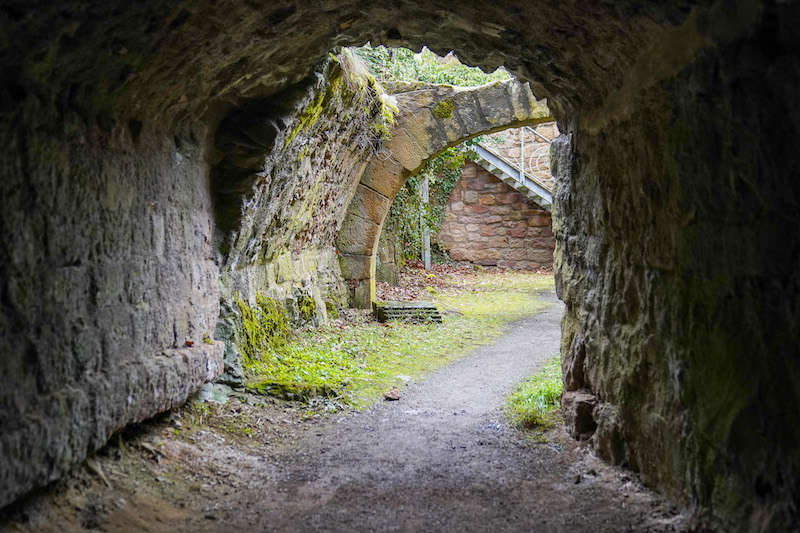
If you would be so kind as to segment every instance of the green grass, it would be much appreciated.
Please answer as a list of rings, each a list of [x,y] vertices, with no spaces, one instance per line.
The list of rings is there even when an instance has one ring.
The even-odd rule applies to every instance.
[[[432,297],[445,314],[443,324],[419,324],[396,322],[385,325],[372,321],[344,328],[329,326],[301,332],[278,349],[269,347],[247,365],[248,388],[256,392],[291,399],[307,401],[315,397],[325,397],[357,408],[367,406],[381,398],[383,392],[401,386],[468,353],[472,348],[488,342],[501,335],[510,322],[540,311],[546,304],[535,295],[538,291],[552,287],[552,276],[521,273],[479,275],[432,293]]]
[[[510,396],[506,404],[506,413],[513,424],[525,428],[538,428],[547,429],[553,426],[557,419],[559,411],[562,388],[562,378],[560,356],[555,356],[545,363],[541,370],[520,384]]]

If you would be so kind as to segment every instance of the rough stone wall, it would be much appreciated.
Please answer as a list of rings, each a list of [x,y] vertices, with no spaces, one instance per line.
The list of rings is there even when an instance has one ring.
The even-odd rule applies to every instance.
[[[202,339],[213,334],[218,312],[218,272],[213,260],[208,174],[191,131],[167,137],[122,122],[75,111],[63,115],[42,102],[29,101],[0,122],[0,138],[5,148],[0,155],[0,194],[4,207],[0,212],[0,227],[4,236],[0,244],[0,334],[4,342],[0,362],[0,506],[29,489],[59,477],[79,459],[103,445],[116,429],[182,403],[197,386],[220,373],[222,344],[207,345]],[[195,345],[183,347],[188,339]]]
[[[734,12],[717,10],[699,25],[719,46],[699,51],[695,60],[662,81],[610,99],[603,108],[560,130],[573,132],[570,146],[565,137],[555,144],[553,157],[558,176],[554,215],[557,287],[568,308],[562,326],[562,353],[566,390],[564,399],[575,433],[590,437],[602,456],[640,471],[648,483],[699,508],[715,531],[794,531],[800,520],[800,380],[800,208],[800,164],[796,144],[800,130],[800,107],[788,92],[800,87],[798,36],[787,21],[798,20],[800,10],[772,7]]]
[[[402,264],[401,249],[400,251],[401,244],[398,234],[398,228],[391,224],[391,220],[387,218],[381,231],[376,254],[376,269],[375,276],[377,281],[386,282],[392,284],[397,284],[399,280],[400,265]]]
[[[384,103],[382,90],[355,56],[345,51],[324,61],[314,76],[267,99],[253,101],[232,113],[222,121],[215,138],[218,160],[212,174],[212,192],[214,196],[218,245],[224,257],[221,275],[221,311],[215,334],[225,345],[225,372],[220,380],[231,385],[242,385],[243,374],[235,332],[240,311],[235,301],[236,297],[255,305],[257,293],[275,299],[284,305],[295,326],[309,322],[300,309],[313,299],[315,311],[311,321],[319,325],[326,322],[329,309],[347,306],[347,290],[341,272],[334,239],[367,161],[380,147],[384,130],[392,112]]]
[[[530,270],[552,266],[555,242],[551,228],[551,214],[506,184],[474,162],[468,162],[450,196],[446,207],[445,218],[438,238],[440,243],[452,259],[468,261],[478,264]]]
[[[212,188],[215,196],[220,245],[225,253],[223,272],[223,300],[230,301],[235,293],[253,303],[257,291],[286,302],[299,290],[316,300],[320,322],[325,320],[326,301],[339,306],[346,305],[346,290],[340,273],[334,239],[367,161],[380,146],[382,128],[387,118],[378,87],[357,59],[347,52],[325,61],[311,78],[268,99],[251,102],[243,109],[238,109],[222,122],[216,136],[216,146],[222,155],[214,170]]]

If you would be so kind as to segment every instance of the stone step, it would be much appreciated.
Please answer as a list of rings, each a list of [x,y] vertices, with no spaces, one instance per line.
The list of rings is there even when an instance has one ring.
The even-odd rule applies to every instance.
[[[379,322],[387,322],[391,320],[402,320],[412,322],[442,322],[442,315],[432,302],[412,302],[383,301],[379,302],[373,302],[373,312]]]

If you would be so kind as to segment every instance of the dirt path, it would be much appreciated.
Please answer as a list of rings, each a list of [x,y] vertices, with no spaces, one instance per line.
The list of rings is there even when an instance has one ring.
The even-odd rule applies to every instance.
[[[345,418],[309,435],[280,456],[260,494],[252,494],[245,506],[258,512],[248,523],[270,531],[577,531],[672,530],[677,524],[669,521],[656,500],[629,481],[626,475],[604,466],[577,450],[567,453],[558,444],[537,444],[508,426],[500,409],[513,386],[558,352],[562,304],[549,294],[552,303],[544,312],[516,323],[509,333],[498,341],[406,388],[399,402],[384,402],[365,412]],[[233,507],[222,513],[234,518]]]
[[[684,519],[633,480],[630,473],[606,466],[557,430],[546,442],[536,442],[506,424],[501,405],[513,387],[558,351],[562,304],[549,293],[550,306],[538,315],[519,321],[498,341],[404,389],[400,401],[380,403],[366,412],[337,417],[307,426],[278,445],[246,445],[211,431],[188,439],[173,438],[162,426],[158,467],[106,458],[97,459],[116,487],[112,491],[86,480],[62,491],[60,504],[30,504],[31,529],[14,524],[22,530],[72,530],[53,523],[67,519],[76,530],[131,531],[517,531],[684,531]],[[87,514],[73,509],[95,509]]]

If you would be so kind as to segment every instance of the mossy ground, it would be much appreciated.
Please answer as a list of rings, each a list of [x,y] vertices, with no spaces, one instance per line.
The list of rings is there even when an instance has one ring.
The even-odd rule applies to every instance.
[[[444,323],[415,324],[400,322],[381,324],[366,316],[351,313],[327,326],[296,332],[286,343],[275,346],[266,342],[261,355],[246,363],[250,391],[306,402],[322,397],[342,406],[365,407],[378,400],[384,391],[401,386],[466,354],[471,349],[499,337],[510,322],[538,312],[545,305],[536,293],[552,288],[552,276],[531,273],[472,271],[468,275],[438,276],[429,273],[431,285],[427,287],[426,299],[432,299],[444,313]]]

